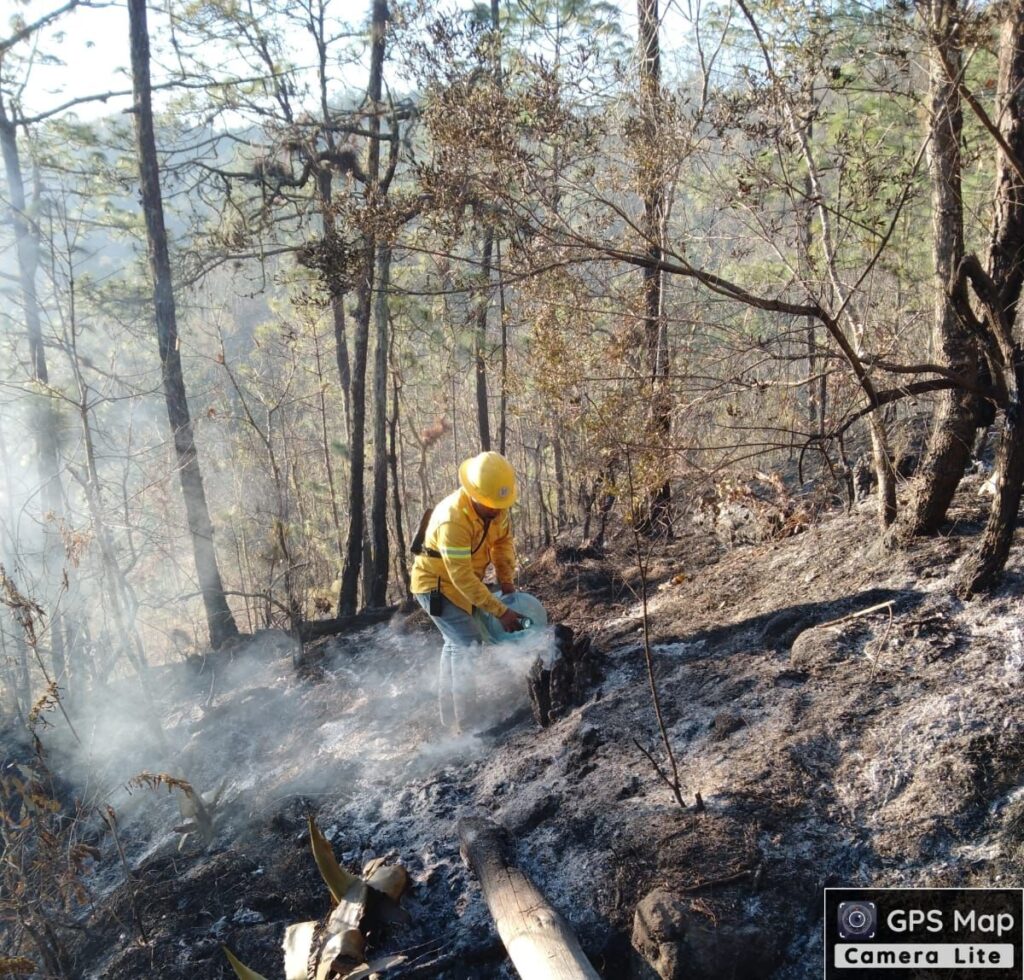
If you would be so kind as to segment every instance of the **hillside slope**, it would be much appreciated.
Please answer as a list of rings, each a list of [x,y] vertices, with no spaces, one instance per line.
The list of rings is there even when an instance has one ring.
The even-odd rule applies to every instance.
[[[949,576],[979,520],[972,497],[962,496],[952,532],[896,556],[877,549],[871,513],[833,515],[796,537],[723,553],[703,531],[690,533],[652,556],[650,635],[666,720],[690,808],[681,812],[636,743],[663,758],[642,652],[638,579],[625,534],[602,559],[552,549],[529,565],[524,579],[561,620],[590,635],[603,653],[603,677],[584,704],[540,731],[528,714],[523,676],[536,654],[550,655],[546,637],[524,648],[483,651],[480,695],[495,726],[478,736],[451,737],[436,722],[433,688],[437,641],[418,616],[321,644],[312,670],[297,678],[287,646],[270,636],[196,675],[170,668],[157,696],[173,744],[189,743],[183,758],[192,779],[204,787],[229,776],[231,805],[212,847],[176,849],[173,806],[163,794],[137,793],[119,803],[149,945],[132,940],[130,890],[106,840],[94,880],[94,907],[75,955],[86,977],[228,977],[221,941],[268,978],[281,976],[280,938],[287,922],[324,915],[328,905],[306,845],[305,814],[312,811],[342,860],[356,868],[373,853],[401,860],[412,874],[411,927],[374,938],[378,950],[407,950],[410,962],[390,976],[511,977],[477,886],[459,858],[454,824],[460,815],[483,812],[513,832],[521,865],[576,927],[586,950],[605,977],[673,975],[682,962],[688,978],[763,977],[792,980],[820,975],[821,888],[827,884],[981,885],[1020,880],[1024,830],[1024,721],[1006,709],[1024,681],[1020,554],[999,594],[966,605],[950,597]],[[109,760],[110,785],[144,763],[140,749]]]

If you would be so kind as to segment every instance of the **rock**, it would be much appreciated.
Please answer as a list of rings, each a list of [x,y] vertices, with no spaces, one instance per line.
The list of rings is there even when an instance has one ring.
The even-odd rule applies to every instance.
[[[842,634],[835,629],[823,628],[813,628],[801,632],[793,642],[789,660],[793,669],[811,674],[821,673],[837,662],[847,659],[850,651],[848,645],[844,643]]]
[[[789,688],[798,686],[804,683],[808,680],[809,675],[803,671],[786,669],[779,672],[774,679],[774,684],[778,687]]]
[[[646,968],[640,971],[641,976],[655,976],[665,980],[719,980],[723,977],[767,977],[777,965],[781,954],[776,937],[770,932],[750,923],[732,923],[719,918],[717,922],[701,911],[691,898],[677,896],[664,889],[655,889],[640,902],[635,913],[632,940],[633,947],[642,956]]]
[[[638,776],[632,774],[624,783],[615,796],[615,800],[625,800],[639,795],[641,791],[641,782]]]
[[[769,474],[758,471],[748,477],[732,476],[724,478],[698,501],[693,517],[695,523],[712,531],[726,548],[755,544],[799,533],[807,527],[820,504],[802,496],[795,496],[780,473]]]
[[[770,649],[780,652],[789,650],[797,636],[814,623],[814,614],[807,609],[795,608],[789,608],[772,615],[767,621],[761,631],[760,637],[763,644]]]
[[[684,966],[680,961],[679,941],[686,931],[676,898],[663,889],[656,889],[645,897],[638,906],[635,913],[632,938],[632,944],[658,976],[666,980],[682,980],[685,972]]]
[[[741,728],[746,726],[746,722],[738,712],[724,709],[716,714],[711,724],[711,738],[715,741],[721,741]]]
[[[258,911],[244,907],[240,907],[232,916],[232,922],[238,925],[253,925],[263,923],[265,920],[263,915]]]
[[[229,929],[228,921],[226,916],[222,916],[211,925],[209,929],[210,934],[219,941],[223,939],[227,936]]]

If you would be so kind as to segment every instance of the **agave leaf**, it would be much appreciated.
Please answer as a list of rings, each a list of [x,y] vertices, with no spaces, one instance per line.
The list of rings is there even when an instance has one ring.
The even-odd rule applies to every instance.
[[[412,918],[409,912],[382,892],[377,892],[372,889],[368,889],[368,912],[374,922],[405,926],[411,924]]]
[[[313,938],[317,925],[316,921],[308,921],[287,926],[282,946],[284,953],[285,980],[308,980],[308,964]]]
[[[250,969],[240,962],[226,946],[222,946],[222,949],[229,961],[237,977],[241,980],[267,980],[262,975]]]
[[[394,902],[398,901],[408,886],[408,874],[401,865],[384,866],[380,864],[368,875],[364,875],[364,879],[369,887],[386,896]]]
[[[318,828],[313,818],[309,815],[308,822],[312,852],[321,875],[328,887],[335,903],[341,902],[353,884],[361,880],[340,866],[329,843]]]
[[[399,905],[399,901],[408,885],[408,874],[401,865],[385,866],[380,862],[365,881],[368,887],[368,898],[370,914],[378,921],[394,924],[407,925],[411,923],[411,915]]]
[[[375,857],[365,864],[362,871],[362,878],[369,883],[375,873],[384,866],[385,859],[382,857]]]

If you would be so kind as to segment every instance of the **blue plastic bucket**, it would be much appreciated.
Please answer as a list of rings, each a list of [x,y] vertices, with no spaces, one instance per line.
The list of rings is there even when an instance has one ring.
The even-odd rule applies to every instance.
[[[510,633],[505,631],[498,619],[487,613],[478,612],[491,643],[506,643],[520,640],[547,626],[548,620],[546,610],[536,597],[528,593],[519,592],[500,597],[503,603],[526,620],[528,625],[521,631]]]

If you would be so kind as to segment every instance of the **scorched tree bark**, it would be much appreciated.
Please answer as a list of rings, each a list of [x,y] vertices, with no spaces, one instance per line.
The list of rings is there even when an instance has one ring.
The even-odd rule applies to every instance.
[[[929,37],[930,144],[928,154],[932,192],[933,254],[935,289],[933,332],[935,346],[950,369],[972,384],[977,376],[977,357],[972,339],[957,312],[947,290],[964,255],[963,207],[961,195],[961,143],[963,124],[958,81],[963,69],[961,51],[964,13],[958,0],[920,0],[918,7]],[[943,398],[928,451],[908,509],[899,527],[898,536],[905,539],[921,533],[932,533],[941,525],[970,458],[975,428],[975,398],[967,389],[952,389]]]
[[[135,123],[141,194],[149,248],[149,258],[154,286],[155,317],[166,407],[172,433],[200,588],[206,612],[211,644],[215,647],[239,632],[226,600],[216,556],[213,533],[193,431],[182,372],[170,265],[161,194],[152,114],[149,41],[145,0],[128,0]]]
[[[1000,410],[1000,437],[995,466],[995,495],[979,548],[964,563],[958,576],[958,590],[967,596],[993,586],[1001,577],[1017,526],[1024,474],[1024,354],[1015,328],[1024,273],[1024,71],[1024,0],[1013,0],[1006,6],[1001,32],[996,124],[986,120],[997,140],[995,206],[987,272],[973,255],[964,259],[954,293],[962,317],[978,337],[988,362]],[[977,320],[966,296],[969,281],[984,312]],[[982,107],[967,93],[972,108],[985,119]]]
[[[341,580],[338,616],[353,615],[357,608],[359,578],[364,558],[365,514],[365,439],[366,417],[366,374],[377,248],[376,235],[368,230],[362,245],[355,317],[355,329],[351,385],[351,420],[350,487],[349,495],[350,521],[346,559]],[[383,69],[388,11],[386,0],[373,0],[371,18],[371,56],[368,90],[368,160],[365,190],[368,206],[380,196],[381,118]]]

